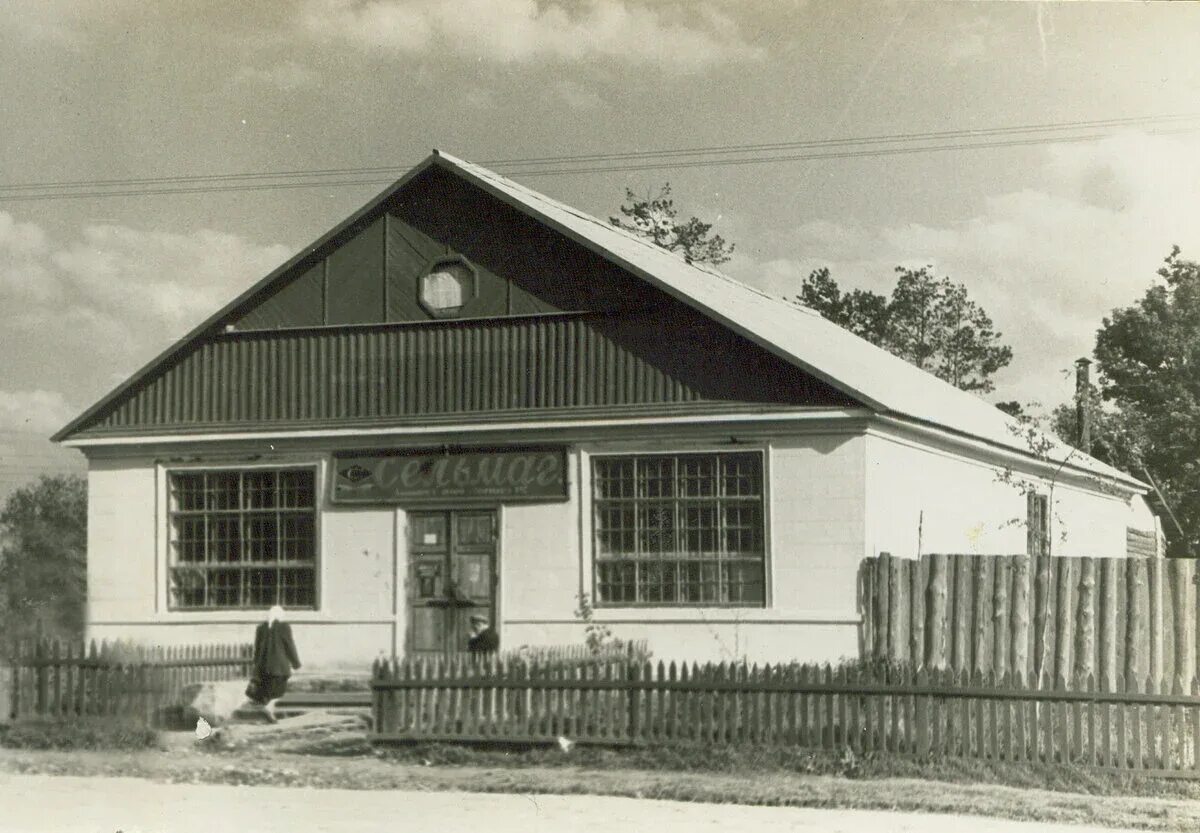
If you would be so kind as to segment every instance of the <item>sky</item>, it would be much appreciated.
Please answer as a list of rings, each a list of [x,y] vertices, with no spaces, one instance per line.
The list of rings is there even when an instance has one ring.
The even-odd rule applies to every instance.
[[[639,0],[246,0],[150,4],[128,0],[0,0],[0,125],[0,497],[42,473],[84,470],[82,454],[53,446],[47,437],[227,301],[358,208],[384,186],[382,182],[267,190],[156,194],[95,195],[106,186],[75,186],[48,200],[46,184],[243,173],[382,168],[397,177],[436,147],[472,161],[748,145],[1200,114],[1200,4],[977,2],[643,2]],[[994,320],[1015,354],[989,399],[1056,404],[1071,397],[1073,359],[1089,354],[1104,315],[1141,297],[1173,244],[1200,259],[1200,123],[1199,119],[1101,130],[1089,141],[662,169],[518,175],[518,181],[600,217],[614,213],[627,188],[648,194],[669,180],[679,209],[707,220],[738,249],[727,273],[779,296],[793,297],[810,270],[826,265],[842,286],[888,291],[897,265],[926,266],[963,284]]]

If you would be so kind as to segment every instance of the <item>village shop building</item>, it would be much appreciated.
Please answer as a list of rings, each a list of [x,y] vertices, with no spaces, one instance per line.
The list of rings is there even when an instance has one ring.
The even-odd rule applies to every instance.
[[[657,657],[671,659],[834,660],[858,649],[857,573],[861,560],[884,551],[910,558],[921,552],[1012,553],[1048,547],[1061,555],[1124,556],[1130,533],[1155,531],[1139,480],[1058,445],[1048,459],[1029,453],[1005,414],[795,305],[763,294],[474,165],[437,152],[373,201],[217,313],[62,430],[54,439],[83,450],[89,461],[88,637],[164,644],[245,641],[269,604],[285,604],[307,667],[359,666],[378,656],[462,649],[471,612],[490,615],[505,645],[579,643],[584,628],[574,613],[581,592],[618,637],[648,639]]]

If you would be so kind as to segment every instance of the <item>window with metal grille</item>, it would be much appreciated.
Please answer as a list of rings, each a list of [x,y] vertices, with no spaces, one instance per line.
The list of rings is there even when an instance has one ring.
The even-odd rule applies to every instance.
[[[265,608],[275,604],[310,609],[316,608],[316,522],[314,469],[176,471],[169,474],[170,563],[169,568],[169,608],[174,609],[234,609]]]
[[[1027,554],[1031,556],[1041,556],[1050,554],[1050,522],[1049,499],[1046,495],[1029,492],[1027,496]]]
[[[765,577],[762,455],[758,452],[593,457],[593,493],[595,594],[598,605],[695,606],[763,606]]]

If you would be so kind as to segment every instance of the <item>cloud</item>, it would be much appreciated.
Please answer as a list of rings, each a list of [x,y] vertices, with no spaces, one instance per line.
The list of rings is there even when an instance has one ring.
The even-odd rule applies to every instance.
[[[365,50],[397,55],[445,54],[506,64],[528,64],[536,62],[610,60],[628,64],[653,66],[669,72],[694,72],[725,63],[761,58],[761,51],[744,40],[731,18],[710,7],[695,8],[670,5],[650,5],[632,0],[593,1],[574,4],[517,0],[310,0],[302,19],[305,30],[319,39],[339,39]]]
[[[548,96],[565,105],[572,110],[593,110],[604,105],[604,99],[596,92],[587,86],[571,79],[561,78],[547,88]]]
[[[946,63],[952,66],[986,60],[994,51],[994,41],[998,33],[998,27],[987,18],[982,16],[960,22],[943,50],[942,55]]]
[[[44,390],[14,391],[0,390],[0,430],[26,432],[49,433],[62,427],[76,412],[76,408],[70,405],[60,391]]]
[[[24,43],[32,47],[56,47],[77,50],[86,43],[85,29],[79,15],[80,10],[57,0],[16,0],[0,19],[0,31],[8,30],[13,33]]]
[[[39,428],[60,428],[65,419],[112,388],[111,369],[139,367],[288,256],[288,249],[279,245],[260,245],[239,236],[211,230],[183,234],[137,229],[109,223],[83,227],[74,240],[54,241],[39,227],[0,211],[0,352],[5,359],[0,368],[0,425],[22,426],[27,418]]]
[[[48,271],[45,260],[48,250],[48,242],[42,229],[35,224],[18,222],[9,214],[0,211],[0,297],[15,303],[27,304],[47,303],[57,300],[59,287],[57,282]]]
[[[1078,356],[1090,354],[1101,319],[1116,307],[1131,304],[1156,280],[1155,272],[1175,242],[1182,246],[1184,257],[1200,258],[1200,207],[1195,184],[1200,181],[1200,139],[1127,133],[1092,143],[1047,147],[1035,187],[993,195],[978,214],[938,226],[906,222],[869,229],[825,221],[810,222],[795,229],[779,245],[797,253],[793,256],[754,261],[742,256],[731,271],[768,291],[791,297],[812,269],[827,265],[841,285],[887,292],[894,283],[893,267],[932,264],[939,273],[966,284],[973,298],[987,310],[1014,349],[1014,362],[997,377],[999,398],[1017,398],[1054,404],[1070,396],[1070,381],[1063,373]]]
[[[171,232],[147,231],[114,225],[85,226],[82,239],[54,252],[50,258],[69,294],[83,308],[112,313],[133,309],[161,321],[174,330],[185,329],[212,312],[253,279],[266,274],[290,253],[284,246],[260,246],[234,235],[205,229],[186,235]]]
[[[264,85],[285,91],[313,88],[320,83],[321,77],[318,73],[294,61],[287,61],[267,67],[243,67],[234,78],[234,84]]]

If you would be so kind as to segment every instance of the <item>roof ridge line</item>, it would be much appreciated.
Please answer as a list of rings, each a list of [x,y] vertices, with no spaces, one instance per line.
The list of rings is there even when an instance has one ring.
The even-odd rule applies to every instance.
[[[742,289],[772,301],[798,307],[804,312],[820,315],[817,311],[805,305],[794,305],[786,298],[772,294],[746,283],[707,263],[697,263],[640,236],[619,225],[604,222],[595,216],[541,193],[519,182],[477,163],[440,153],[439,157],[460,165],[472,167],[478,173],[520,190],[532,197],[555,206],[582,220],[617,233],[659,255],[667,255],[696,270],[731,283]]]

